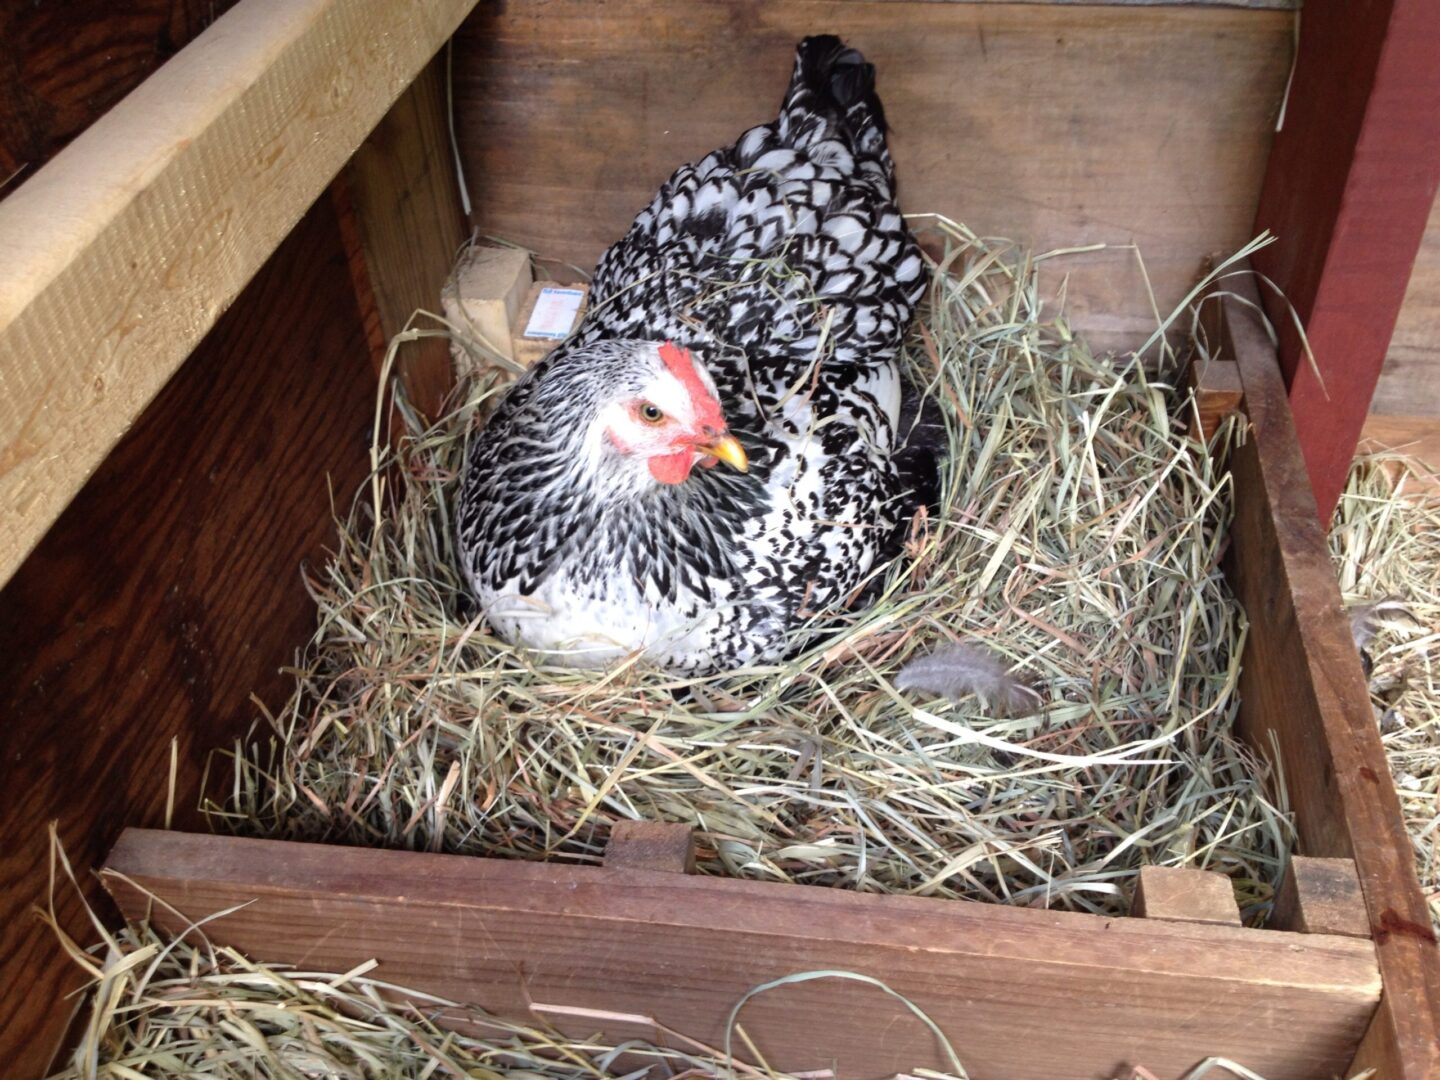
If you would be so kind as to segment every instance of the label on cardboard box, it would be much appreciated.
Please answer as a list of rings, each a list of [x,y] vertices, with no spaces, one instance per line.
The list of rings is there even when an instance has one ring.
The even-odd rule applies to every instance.
[[[546,286],[541,289],[523,334],[525,338],[563,340],[570,334],[585,297],[585,291],[577,289]]]

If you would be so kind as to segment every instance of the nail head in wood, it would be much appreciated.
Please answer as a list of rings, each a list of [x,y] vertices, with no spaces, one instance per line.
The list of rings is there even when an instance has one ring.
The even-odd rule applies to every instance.
[[[1326,858],[1293,856],[1288,867],[1267,926],[1271,928],[1307,933],[1370,938],[1371,929],[1360,881],[1353,860],[1346,858]]]
[[[604,857],[604,867],[694,874],[695,860],[692,828],[680,823],[626,820],[613,824]]]
[[[1241,926],[1241,919],[1229,877],[1217,872],[1193,869],[1158,866],[1141,867],[1131,915],[1142,918]]]

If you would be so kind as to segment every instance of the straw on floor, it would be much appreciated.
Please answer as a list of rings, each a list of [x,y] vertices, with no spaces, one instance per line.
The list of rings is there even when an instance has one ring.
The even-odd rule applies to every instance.
[[[1141,359],[1094,357],[1061,320],[1042,312],[1037,260],[939,218],[928,221],[946,245],[927,307],[907,347],[908,364],[943,405],[953,444],[939,512],[916,519],[907,553],[890,569],[881,603],[826,628],[826,636],[787,664],[701,679],[673,679],[633,662],[601,675],[536,665],[534,658],[490,637],[470,609],[453,567],[450,512],[465,447],[496,387],[477,380],[461,386],[454,411],[428,429],[399,401],[408,430],[394,454],[377,438],[377,474],[340,521],[336,555],[307,582],[319,609],[317,633],[295,666],[295,693],[234,750],[233,783],[209,805],[216,826],[267,836],[535,859],[599,860],[611,822],[628,816],[690,823],[697,829],[702,873],[1111,913],[1126,911],[1132,880],[1143,863],[1207,867],[1229,873],[1249,916],[1264,914],[1292,836],[1280,787],[1231,732],[1245,622],[1218,568],[1230,512],[1229,480],[1187,430],[1188,407],[1164,375],[1175,367],[1163,340]],[[957,640],[1004,655],[1044,701],[1032,715],[1001,717],[979,700],[927,701],[893,687],[905,661]]]
[[[1345,599],[1352,604],[1370,604],[1393,597],[1409,614],[1380,619],[1374,640],[1366,647],[1372,660],[1371,695],[1434,928],[1440,932],[1440,491],[1428,466],[1403,455],[1389,452],[1360,456],[1352,467],[1332,524],[1330,543]]]

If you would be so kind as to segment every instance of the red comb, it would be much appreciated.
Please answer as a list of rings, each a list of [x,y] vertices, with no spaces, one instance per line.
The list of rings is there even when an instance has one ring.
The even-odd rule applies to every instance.
[[[699,423],[717,430],[725,430],[726,423],[718,402],[699,375],[690,352],[667,341],[659,349],[659,355],[669,371],[680,381],[689,394]]]

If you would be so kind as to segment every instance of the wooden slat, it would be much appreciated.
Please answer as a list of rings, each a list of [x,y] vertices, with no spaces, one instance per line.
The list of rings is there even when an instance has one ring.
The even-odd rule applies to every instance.
[[[1189,290],[1205,257],[1249,240],[1260,182],[1290,62],[1293,16],[1290,12],[1207,7],[1127,7],[810,0],[760,5],[711,0],[514,0],[477,9],[457,36],[456,106],[460,140],[480,228],[589,269],[606,246],[618,239],[676,166],[734,141],[745,128],[774,118],[800,37],[821,31],[841,34],[875,63],[892,135],[903,209],[942,212],[989,236],[1008,236],[1041,250],[1094,242],[1139,246],[1163,310]],[[1139,344],[1156,326],[1133,251],[1118,248],[1048,264],[1041,277],[1052,288],[1070,273],[1068,312],[1097,346]]]
[[[80,486],[444,40],[475,0],[433,0],[401,6],[378,0],[243,0],[0,205],[0,441],[0,581],[7,580]]]
[[[1282,129],[1276,138],[1257,217],[1257,228],[1270,228],[1280,241],[1256,255],[1256,266],[1283,289],[1285,299],[1266,294],[1264,300],[1281,335],[1281,357],[1290,386],[1291,407],[1321,520],[1328,522],[1341,490],[1381,369],[1440,180],[1440,23],[1433,0],[1373,0],[1364,4],[1322,3],[1308,5],[1302,20],[1299,50]],[[1303,322],[1324,383],[1306,362],[1286,305],[1292,305]]]
[[[361,959],[379,958],[379,977],[524,1018],[531,1002],[643,1014],[718,1046],[729,1008],[751,986],[793,972],[837,968],[873,975],[907,996],[948,1032],[973,1077],[1029,1080],[1115,1075],[1125,1063],[1143,1064],[1161,1076],[1179,1075],[1212,1052],[1243,1061],[1272,1080],[1310,1080],[1339,1071],[1371,1015],[1379,988],[1369,942],[1192,924],[1155,922],[717,878],[129,830],[113,851],[103,879],[131,918],[149,910],[131,881],[195,917],[252,898],[256,902],[207,927],[207,934],[263,960],[300,961],[314,970],[346,970]],[[772,1066],[789,1070],[836,1065],[841,1076],[880,1076],[945,1062],[920,1024],[874,990],[848,983],[818,982],[774,992],[741,1019]],[[152,914],[164,925],[181,928],[157,906]],[[591,1019],[571,1023],[590,1032],[604,1023]]]
[[[1227,345],[1239,366],[1253,436],[1232,453],[1237,508],[1231,530],[1229,577],[1250,621],[1242,668],[1240,726],[1252,745],[1268,756],[1278,749],[1303,855],[1355,859],[1387,989],[1375,1030],[1393,1029],[1393,1038],[1375,1037],[1369,1045],[1388,1049],[1390,1057],[1358,1059],[1355,1066],[1384,1064],[1380,1075],[1397,1080],[1419,1080],[1440,1070],[1440,961],[1359,661],[1341,605],[1339,589],[1295,435],[1281,372],[1268,338],[1251,310],[1226,302]],[[1254,292],[1240,279],[1233,279],[1237,292]]]
[[[694,830],[682,823],[622,820],[612,826],[604,854],[604,865],[611,869],[635,869],[676,873],[695,873]]]
[[[1228,876],[1219,872],[1188,868],[1157,866],[1144,866],[1140,871],[1132,911],[1133,917],[1237,926],[1242,924],[1232,885]]]
[[[1189,381],[1194,393],[1201,435],[1207,443],[1217,430],[1223,419],[1239,409],[1244,394],[1236,365],[1231,361],[1213,359],[1206,362],[1197,360],[1190,368]]]
[[[1291,858],[1267,926],[1305,933],[1339,934],[1344,936],[1371,937],[1370,924],[1358,875],[1352,860],[1295,855]]]
[[[442,289],[466,233],[449,140],[446,83],[446,59],[443,51],[421,72],[358,149],[344,172],[355,210],[363,271],[376,305],[382,342],[403,329],[418,309],[439,313]],[[411,401],[426,415],[435,419],[454,380],[448,344],[444,339],[428,338],[404,346],[396,366]],[[437,324],[423,320],[419,325],[433,329]]]
[[[30,905],[45,900],[48,822],[58,819],[62,843],[78,868],[97,866],[125,824],[164,823],[171,739],[178,739],[176,822],[197,828],[198,791],[209,755],[245,732],[257,717],[248,695],[273,703],[283,700],[294,680],[280,670],[314,630],[315,610],[299,579],[302,562],[317,565],[333,542],[329,494],[354,492],[369,469],[367,438],[376,393],[333,209],[324,198],[308,214],[144,413],[0,594],[0,798],[6,840],[0,847],[0,999],[0,1075],[41,1077],[69,1013],[68,992],[83,981],[54,938],[30,919]],[[58,914],[68,933],[88,942],[93,932],[75,895],[62,889]],[[104,897],[89,874],[81,874],[92,900]]]

